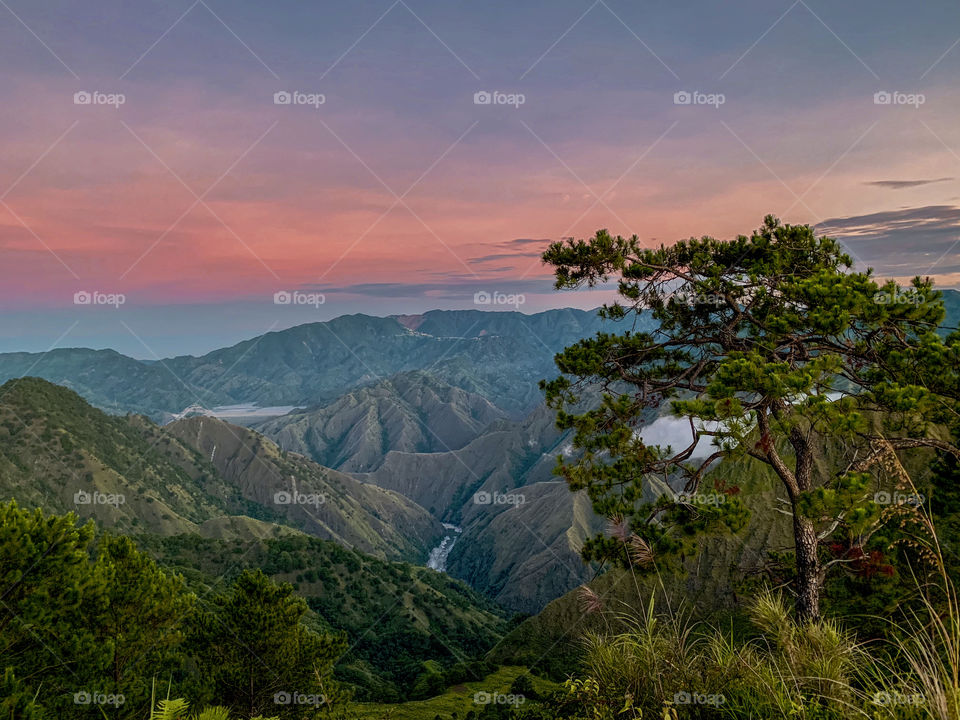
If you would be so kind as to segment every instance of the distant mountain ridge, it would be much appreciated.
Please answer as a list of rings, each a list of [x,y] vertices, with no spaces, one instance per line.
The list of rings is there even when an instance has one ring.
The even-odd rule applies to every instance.
[[[432,310],[419,315],[378,317],[356,314],[268,333],[200,356],[183,356],[144,362],[111,351],[68,348],[41,353],[0,353],[0,382],[25,375],[36,376],[73,389],[96,406],[114,413],[137,412],[162,421],[196,403],[208,407],[247,403],[269,406],[313,407],[330,402],[356,388],[370,385],[404,372],[421,370],[452,386],[482,396],[515,419],[523,417],[542,401],[537,382],[556,373],[552,357],[569,345],[598,331],[653,330],[653,319],[642,315],[633,326],[601,320],[596,312],[566,308],[531,314],[469,310]],[[948,326],[956,328],[960,319],[960,290],[943,290]]]
[[[517,312],[431,311],[417,317],[415,331],[409,316],[380,317],[349,315],[269,333],[198,357],[184,356],[149,362],[135,360],[115,352],[80,349],[57,349],[44,353],[0,353],[0,382],[25,375],[40,377],[75,390],[93,404],[113,412],[139,412],[161,420],[195,403],[208,407],[241,403],[311,407],[333,400],[351,390],[408,371],[425,370],[450,385],[477,394],[519,418],[541,401],[537,381],[553,373],[553,355],[568,345],[607,326],[594,311],[565,309],[527,315]]]

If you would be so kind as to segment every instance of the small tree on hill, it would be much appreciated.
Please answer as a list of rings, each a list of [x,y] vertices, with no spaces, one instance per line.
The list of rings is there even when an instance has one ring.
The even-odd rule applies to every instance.
[[[753,458],[770,467],[780,481],[792,519],[797,614],[804,619],[818,617],[820,593],[827,570],[850,556],[826,558],[820,545],[834,533],[844,532],[852,548],[861,547],[885,515],[875,492],[905,479],[900,459],[911,450],[934,448],[956,454],[958,450],[939,438],[938,425],[956,422],[960,335],[938,335],[945,310],[929,279],[915,279],[910,288],[875,281],[871,271],[853,272],[851,260],[834,239],[816,236],[810,227],[785,225],[769,215],[757,232],[728,242],[706,237],[651,249],[642,248],[636,236],[626,239],[601,231],[588,240],[552,244],[542,258],[554,268],[557,289],[593,286],[614,276],[618,282],[618,301],[601,309],[604,317],[622,320],[648,312],[657,325],[648,332],[602,333],[571,346],[556,357],[561,377],[541,385],[562,429],[573,429],[577,457],[560,458],[557,471],[573,490],[586,489],[598,513],[622,519],[624,529],[657,549],[675,546],[679,528],[707,528],[715,520],[738,524],[738,503],[713,508],[688,501],[717,476],[709,471],[724,459]],[[637,427],[667,402],[671,413],[689,423],[690,443],[680,449],[647,445]],[[585,547],[586,558],[623,557],[625,544],[598,536]],[[654,476],[686,494],[679,504],[672,498],[649,499],[649,482]],[[700,439],[713,444],[704,458]]]

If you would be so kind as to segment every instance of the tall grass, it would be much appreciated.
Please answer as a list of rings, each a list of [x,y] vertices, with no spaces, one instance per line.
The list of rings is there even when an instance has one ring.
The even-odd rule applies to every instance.
[[[905,610],[891,641],[864,643],[835,620],[825,619],[802,623],[795,620],[785,599],[777,593],[761,592],[746,611],[753,631],[745,637],[705,623],[692,623],[688,614],[668,607],[658,613],[653,595],[641,602],[642,609],[610,613],[585,590],[585,610],[605,614],[606,632],[586,635],[586,678],[597,685],[599,695],[612,706],[624,699],[645,718],[705,718],[831,720],[960,720],[960,615],[956,587],[948,571],[933,521],[922,507],[916,515],[920,530],[913,539],[933,566],[923,579],[914,576],[919,602]]]
[[[907,610],[905,619],[896,625],[889,663],[877,662],[866,670],[877,687],[876,702],[901,713],[893,717],[915,717],[927,720],[960,720],[960,607],[955,583],[949,572],[934,521],[925,507],[921,503],[912,518],[920,530],[910,538],[921,554],[931,563],[933,570],[928,581],[913,575],[919,598],[918,607]],[[907,475],[906,481],[915,495],[917,490]]]

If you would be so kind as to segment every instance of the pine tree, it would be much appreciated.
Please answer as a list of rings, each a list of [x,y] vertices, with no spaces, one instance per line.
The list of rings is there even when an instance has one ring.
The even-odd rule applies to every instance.
[[[187,592],[182,577],[162,570],[128,538],[105,535],[99,540],[94,571],[97,583],[105,591],[107,604],[92,620],[98,636],[110,655],[105,677],[109,678],[112,692],[123,694],[125,702],[111,711],[114,716],[124,718],[141,717],[149,710],[151,680],[177,666],[176,652],[183,639],[183,624],[192,611],[194,597]]]
[[[215,697],[242,716],[275,715],[282,717],[308,717],[333,711],[345,698],[332,677],[333,665],[347,647],[343,637],[319,634],[306,626],[307,606],[289,584],[275,584],[259,570],[241,573],[226,595],[215,600],[209,610],[200,615],[198,628],[199,666],[212,675]]]
[[[18,686],[29,694],[43,688],[42,704],[46,709],[69,708],[74,713],[73,694],[90,689],[107,657],[105,649],[97,641],[87,613],[91,608],[103,608],[104,594],[92,571],[89,552],[94,530],[92,522],[78,528],[76,515],[49,516],[40,510],[26,511],[13,501],[0,505],[0,669],[16,676]]]
[[[912,450],[933,448],[956,454],[958,449],[940,439],[936,425],[955,422],[960,384],[960,333],[942,338],[943,306],[929,279],[916,278],[910,288],[877,283],[870,271],[854,272],[851,259],[835,240],[767,216],[759,231],[726,242],[707,237],[644,249],[636,236],[626,239],[601,231],[588,240],[552,244],[543,259],[554,268],[558,290],[617,278],[619,299],[601,312],[606,318],[636,321],[639,331],[602,333],[571,346],[556,358],[562,377],[542,385],[563,429],[572,429],[580,456],[559,459],[558,472],[574,490],[586,489],[598,513],[617,519],[621,538],[596,538],[586,549],[587,557],[623,557],[628,534],[637,534],[636,548],[668,548],[684,530],[711,528],[710,517],[735,526],[743,520],[734,501],[717,508],[665,495],[657,503],[644,502],[644,489],[655,475],[692,498],[719,476],[710,470],[722,461],[753,458],[769,467],[782,485],[793,524],[796,606],[800,618],[816,618],[826,570],[848,558],[824,558],[820,545],[835,533],[842,533],[854,550],[863,546],[884,518],[883,507],[871,499],[908,482],[899,459]],[[690,424],[690,444],[675,450],[646,444],[637,428],[663,406]],[[705,460],[696,452],[700,439],[713,443]],[[736,487],[714,487],[715,492],[736,491]]]

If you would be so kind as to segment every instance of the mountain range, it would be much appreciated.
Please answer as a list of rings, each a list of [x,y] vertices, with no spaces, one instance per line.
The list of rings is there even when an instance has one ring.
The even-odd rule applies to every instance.
[[[57,511],[74,510],[120,532],[171,536],[189,533],[225,541],[251,541],[297,533],[339,543],[378,558],[423,564],[444,539],[444,570],[511,611],[533,613],[594,575],[578,556],[583,541],[604,525],[583,495],[573,494],[551,474],[557,455],[570,451],[569,441],[556,430],[552,413],[543,406],[538,380],[555,376],[554,355],[577,340],[600,331],[627,329],[586,311],[564,309],[529,315],[512,312],[446,311],[381,318],[353,315],[269,333],[202,356],[141,361],[108,350],[63,349],[41,354],[0,354],[0,415],[0,481],[9,497]],[[216,417],[218,406],[294,406],[287,415],[244,419],[245,428]],[[960,292],[944,292],[949,325],[960,315]],[[642,316],[631,330],[651,330],[652,320]],[[96,499],[123,494],[125,503],[103,504]],[[24,375],[42,377],[61,388],[34,380],[14,380]],[[190,405],[201,409],[196,417],[180,417]],[[87,493],[92,502],[75,505],[76,493]]]
[[[30,374],[71,388],[97,406],[116,412],[138,412],[161,421],[195,403],[209,408],[250,402],[263,406],[314,406],[331,401],[350,391],[406,371],[423,370],[453,386],[482,396],[505,412],[520,417],[541,402],[537,381],[554,373],[553,356],[569,344],[606,326],[594,312],[566,309],[527,316],[517,312],[433,311],[415,316],[376,317],[352,315],[269,333],[204,355],[140,361],[109,350],[55,349],[45,353],[0,353],[0,382]]]

